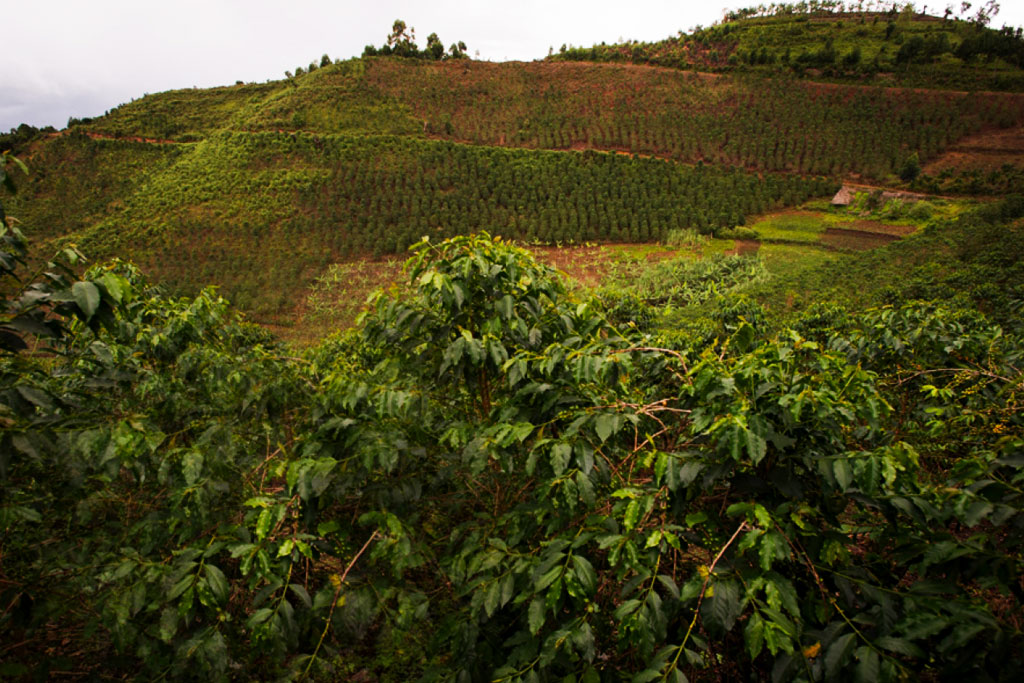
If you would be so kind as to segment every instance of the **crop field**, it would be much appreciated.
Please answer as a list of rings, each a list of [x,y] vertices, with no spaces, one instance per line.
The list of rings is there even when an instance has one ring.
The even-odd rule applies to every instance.
[[[915,151],[923,162],[930,162],[967,135],[1024,124],[1024,96],[1008,93],[937,91],[816,83],[787,78],[767,82],[754,76],[689,72],[657,67],[573,62],[540,63],[424,62],[413,60],[372,58],[338,63],[286,81],[196,91],[182,90],[150,95],[115,109],[108,115],[79,125],[84,130],[115,136],[198,141],[218,131],[303,131],[320,134],[359,134],[431,137],[481,145],[552,149],[594,149],[660,156],[690,163],[702,162],[808,174],[857,174],[881,179],[895,172],[909,154]]]
[[[657,242],[680,228],[712,233],[744,223],[746,216],[832,194],[836,186],[828,179],[787,175],[757,175],[733,168],[693,167],[664,160],[591,152],[543,152],[474,146],[390,136],[321,136],[286,133],[219,133],[197,143],[166,145],[69,137],[61,144],[79,146],[79,156],[115,153],[126,156],[125,164],[140,164],[156,153],[163,162],[134,177],[132,186],[111,185],[90,193],[94,181],[86,175],[60,175],[62,193],[94,198],[97,208],[77,231],[64,231],[57,244],[76,243],[97,257],[119,254],[143,264],[156,278],[181,291],[193,291],[202,284],[217,283],[224,294],[263,321],[279,323],[290,316],[295,292],[304,290],[328,265],[350,257],[398,254],[425,235],[437,240],[482,229],[529,243],[580,244],[588,241]],[[68,224],[63,217],[77,207],[27,201],[17,206],[30,224]],[[53,193],[53,176],[35,178],[24,195]]]
[[[984,129],[1007,127],[1024,123],[1024,95],[869,88],[781,79],[766,84],[761,79],[701,74],[644,66],[576,63],[424,64],[376,58],[367,65],[366,82],[407,105],[432,136],[480,144],[549,149],[610,149],[663,156],[691,163],[701,161],[768,170],[820,174],[857,173],[874,178],[893,174],[911,150],[927,161],[964,136]]]

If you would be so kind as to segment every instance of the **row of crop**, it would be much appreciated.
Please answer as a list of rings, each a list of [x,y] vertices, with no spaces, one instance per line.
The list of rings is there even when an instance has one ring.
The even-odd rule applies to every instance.
[[[746,216],[834,192],[834,183],[824,179],[749,173],[739,169],[684,165],[660,159],[591,152],[567,153],[480,147],[398,137],[324,136],[280,133],[223,133],[192,146],[170,166],[155,174],[84,232],[80,243],[91,254],[135,257],[160,278],[188,289],[213,282],[223,285],[225,293],[262,314],[275,312],[330,262],[349,256],[400,252],[426,234],[436,239],[485,229],[518,240],[558,243],[593,241],[658,241],[674,229],[693,228],[707,233],[744,223]]]
[[[73,235],[123,208],[125,200],[144,186],[148,178],[169,168],[191,149],[191,145],[148,144],[123,140],[93,139],[80,132],[74,131],[53,138],[37,146],[37,151],[23,158],[31,172],[19,181],[23,191],[9,201],[11,209],[35,235],[46,238]]]
[[[448,65],[410,65],[398,60],[373,60],[367,72],[368,81],[408,105],[433,136],[479,143],[541,148],[582,148],[618,149],[694,162],[700,160],[771,170],[810,173],[864,173],[879,177],[893,172],[912,151],[926,161],[963,136],[983,128],[1009,126],[1024,120],[1024,98],[1006,94],[928,92],[815,84],[786,79],[714,78],[667,70],[636,71],[616,65],[476,64],[464,77]]]
[[[425,64],[420,61],[391,58],[341,62],[285,84],[171,92],[147,97],[90,123],[89,130],[123,136],[201,139],[218,130],[308,131],[323,134],[356,133],[423,135],[478,144],[547,149],[592,148],[662,156],[691,163],[700,160],[764,170],[836,175],[854,172],[881,178],[895,171],[914,151],[925,163],[964,136],[980,129],[1016,125],[1024,120],[1024,97],[986,93],[928,92],[815,84],[792,80],[700,76],[667,69],[638,70],[615,65],[490,63]]]

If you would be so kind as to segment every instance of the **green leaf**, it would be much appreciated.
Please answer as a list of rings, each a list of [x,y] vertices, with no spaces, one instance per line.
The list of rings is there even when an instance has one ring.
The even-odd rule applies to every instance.
[[[678,668],[670,670],[672,671],[665,677],[666,682],[677,683],[688,683],[688,679],[684,673]]]
[[[855,656],[858,662],[855,674],[855,680],[859,683],[875,683],[879,680],[880,668],[880,660],[877,652],[868,646],[862,646],[856,649]]]
[[[628,502],[623,519],[623,525],[626,530],[632,530],[635,526],[641,512],[641,508],[640,501],[635,499]]]
[[[994,510],[994,505],[987,501],[979,500],[972,503],[962,518],[964,523],[971,528],[979,523]]]
[[[743,321],[730,340],[730,346],[735,350],[741,353],[748,350],[756,337],[756,330],[749,324]]]
[[[569,464],[572,453],[572,445],[564,442],[559,442],[552,447],[550,460],[553,472],[557,476],[561,476],[565,471]]]
[[[255,531],[258,539],[262,541],[267,535],[273,524],[274,516],[273,508],[267,508],[262,509],[258,518]]]
[[[766,571],[770,570],[773,562],[777,559],[784,560],[789,557],[789,549],[788,544],[782,535],[774,531],[766,534],[760,539],[759,550],[760,564],[762,569]]]
[[[113,301],[118,304],[122,303],[125,293],[129,287],[128,282],[123,278],[113,273],[108,272],[98,279],[99,282]]]
[[[657,576],[657,580],[667,589],[674,600],[680,600],[680,591],[675,581],[668,575],[661,574]]]
[[[483,605],[484,610],[487,616],[491,617],[497,609],[499,605],[501,594],[501,589],[500,582],[496,580],[490,583],[487,588],[484,596]]]
[[[762,650],[764,645],[764,623],[762,618],[758,612],[754,612],[748,620],[744,632],[744,638],[748,654],[752,660],[756,658]]]
[[[575,566],[575,574],[581,586],[588,594],[592,594],[596,591],[597,583],[597,575],[594,568],[587,558],[573,554],[572,559]]]
[[[684,519],[687,526],[692,527],[707,521],[709,516],[703,511],[687,514]]]
[[[182,594],[193,585],[195,578],[194,574],[188,573],[179,580],[166,595],[169,600],[174,600]]]
[[[187,486],[193,486],[199,480],[203,467],[204,459],[201,453],[195,451],[191,451],[183,457],[182,463],[182,467]]]
[[[613,615],[614,619],[617,621],[622,621],[627,616],[636,611],[642,604],[641,600],[635,599],[631,599],[625,601],[617,607]]]
[[[535,583],[535,588],[538,592],[543,590],[561,576],[563,569],[562,564],[556,564],[538,579]]]
[[[531,635],[536,636],[545,621],[545,605],[543,599],[536,597],[531,602],[528,609],[528,624]]]
[[[621,424],[621,416],[616,414],[606,413],[602,413],[595,418],[595,430],[602,443],[606,441],[618,429]]]
[[[728,506],[726,510],[726,516],[733,517],[752,511],[754,508],[755,503],[743,502],[737,502]]]
[[[172,607],[167,607],[162,611],[158,629],[159,638],[165,643],[169,643],[177,632],[179,617],[177,610]]]
[[[217,567],[207,563],[204,568],[208,585],[212,594],[219,604],[224,604],[227,600],[230,590],[228,582],[222,571]]]
[[[289,585],[289,588],[307,608],[312,608],[312,600],[304,586],[294,583]]]
[[[72,289],[72,294],[76,303],[84,314],[87,321],[94,315],[98,308],[101,300],[101,295],[99,289],[91,282],[84,281],[74,282]]]
[[[45,410],[53,410],[55,406],[50,394],[44,391],[34,387],[26,385],[21,385],[16,387],[19,394],[22,398],[36,406]]]
[[[753,464],[758,465],[767,453],[767,441],[761,436],[748,429],[745,433],[747,448],[747,452]]]
[[[741,595],[736,585],[730,581],[718,581],[713,584],[713,594],[709,601],[709,615],[712,622],[724,631],[730,631],[742,610]]]
[[[261,608],[254,613],[247,621],[247,625],[249,628],[253,628],[269,620],[274,613],[274,610],[270,608]]]
[[[839,637],[834,641],[829,646],[825,656],[825,665],[826,673],[829,679],[834,679],[839,670],[849,655],[855,643],[856,634],[852,633],[847,633]]]
[[[496,303],[496,309],[505,320],[509,320],[512,316],[514,304],[514,298],[510,295],[507,294]]]
[[[920,658],[924,656],[924,652],[917,646],[911,642],[905,639],[887,636],[882,636],[875,641],[877,646],[888,651],[907,656],[916,658]]]
[[[501,581],[501,592],[500,607],[508,604],[514,595],[515,589],[515,576],[511,573],[507,573]]]
[[[853,475],[852,470],[848,461],[845,457],[840,457],[833,461],[833,473],[837,483],[841,490],[846,491],[853,480]]]
[[[654,468],[655,482],[656,485],[661,485],[669,466],[669,456],[665,453],[659,453],[655,462]]]

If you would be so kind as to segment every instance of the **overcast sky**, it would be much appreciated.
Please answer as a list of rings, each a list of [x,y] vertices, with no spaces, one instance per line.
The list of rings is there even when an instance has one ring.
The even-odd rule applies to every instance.
[[[0,0],[3,34],[0,58],[0,132],[22,123],[65,127],[68,117],[94,116],[146,93],[193,86],[204,87],[281,78],[284,72],[329,54],[333,59],[358,56],[366,44],[382,45],[396,17],[415,28],[418,45],[423,46],[429,33],[436,32],[446,46],[461,40],[467,43],[471,56],[494,61],[539,59],[562,44],[587,45],[625,39],[658,40],[700,24],[706,26],[720,19],[725,9],[757,3],[681,0],[512,0],[500,3],[477,0],[385,0],[353,2],[346,0],[299,0],[295,3],[259,0]],[[993,25],[1024,25],[1024,0],[1005,0]]]

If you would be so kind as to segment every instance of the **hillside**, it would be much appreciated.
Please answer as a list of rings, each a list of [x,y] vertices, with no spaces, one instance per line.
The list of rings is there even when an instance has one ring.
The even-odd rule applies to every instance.
[[[728,12],[724,22],[650,43],[632,41],[622,44],[564,47],[547,58],[554,61],[626,62],[723,73],[753,73],[765,75],[787,75],[835,81],[932,88],[1024,91],[1024,42],[1020,29],[1007,27],[997,30],[988,26],[994,19],[991,4],[977,3],[976,14],[966,14],[972,4],[963,2],[956,17],[951,4],[942,17],[917,12],[911,4],[886,6],[885,11],[852,12],[851,3],[805,2],[764,5]]]
[[[713,233],[745,224],[750,216],[834,193],[841,177],[890,182],[912,156],[928,165],[969,136],[1024,126],[1024,95],[865,87],[743,75],[692,74],[674,69],[611,64],[438,62],[377,57],[332,64],[281,82],[151,94],[60,133],[36,139],[24,156],[34,171],[12,208],[23,221],[55,244],[74,242],[97,258],[129,257],[181,292],[211,282],[263,322],[287,323],[307,287],[335,261],[400,252],[423,235],[443,237],[485,228],[508,237],[548,244],[593,241],[657,241],[678,228]]]

